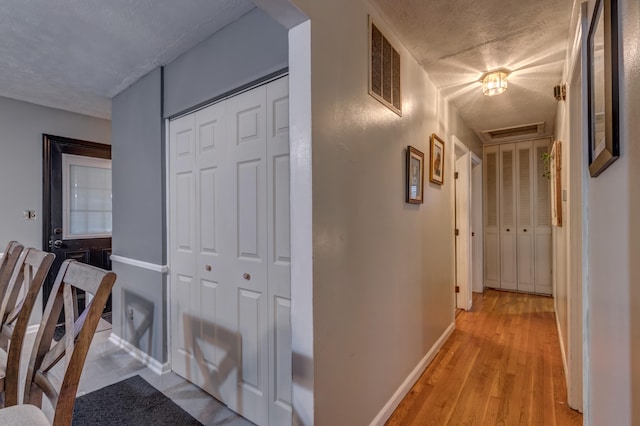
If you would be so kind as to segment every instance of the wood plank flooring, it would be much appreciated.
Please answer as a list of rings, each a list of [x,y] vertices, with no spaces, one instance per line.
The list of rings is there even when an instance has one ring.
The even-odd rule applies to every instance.
[[[400,404],[386,424],[390,426],[404,425],[582,425],[582,415],[567,406],[566,384],[561,357],[552,298],[532,295],[486,290],[484,294],[474,294],[473,310],[456,315],[456,329],[418,381]]]

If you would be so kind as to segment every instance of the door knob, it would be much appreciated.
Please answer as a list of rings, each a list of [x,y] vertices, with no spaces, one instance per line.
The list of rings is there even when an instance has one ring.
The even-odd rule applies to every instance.
[[[249,280],[251,279],[251,275],[249,273],[245,273],[244,272],[243,277],[245,280]]]
[[[63,241],[61,240],[55,240],[53,243],[53,247],[56,248],[62,248],[63,244]]]
[[[205,270],[207,271],[211,271],[212,269],[211,265],[205,265]]]

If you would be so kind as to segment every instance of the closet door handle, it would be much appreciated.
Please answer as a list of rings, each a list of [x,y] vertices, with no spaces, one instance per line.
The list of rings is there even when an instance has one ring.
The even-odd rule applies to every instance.
[[[527,229],[524,229],[524,232],[527,232]]]
[[[506,232],[510,232],[510,229],[508,228],[507,227]]]

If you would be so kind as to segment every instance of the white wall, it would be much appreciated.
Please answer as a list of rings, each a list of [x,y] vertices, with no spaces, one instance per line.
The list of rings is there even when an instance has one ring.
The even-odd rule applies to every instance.
[[[640,3],[636,0],[619,0],[621,45],[620,94],[620,158],[598,177],[589,180],[589,259],[588,330],[589,336],[587,378],[590,384],[587,392],[585,424],[640,424],[640,261],[640,227],[638,219],[640,215],[640,150],[638,142],[640,138],[640,51],[637,44],[640,39]],[[591,0],[590,11],[595,2]]]
[[[337,0],[323,1],[299,0],[295,3],[310,17],[311,37],[312,180],[313,252],[313,360],[312,385],[315,412],[312,416],[316,424],[369,424],[452,323],[454,314],[453,303],[454,246],[453,229],[453,148],[450,124],[457,121],[454,108],[446,111],[431,80],[394,36],[393,32],[367,3],[358,0],[345,2]],[[400,53],[402,60],[403,114],[400,118],[367,94],[368,49],[367,16],[370,12]],[[431,184],[425,179],[424,205],[405,204],[405,149],[409,144],[429,155],[429,137],[434,131],[446,139],[445,186]],[[293,306],[296,302],[296,282],[292,282]],[[294,61],[290,60],[292,79],[296,79]],[[297,178],[292,166],[292,183]],[[298,124],[292,121],[292,135]],[[455,131],[464,133],[460,125]]]
[[[5,243],[12,239],[18,239],[26,246],[42,248],[42,164],[43,150],[42,134],[48,134],[103,143],[111,143],[110,121],[6,98],[0,97],[0,172],[0,239],[0,251],[4,251]],[[23,210],[36,209],[37,220],[30,221],[23,219]]]

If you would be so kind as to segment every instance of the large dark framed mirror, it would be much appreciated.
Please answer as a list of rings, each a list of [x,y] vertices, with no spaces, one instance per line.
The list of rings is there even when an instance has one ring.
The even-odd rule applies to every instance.
[[[601,173],[619,157],[619,110],[618,51],[618,15],[617,0],[597,0],[592,17],[587,40],[588,113],[589,170],[592,177],[596,177]]]

